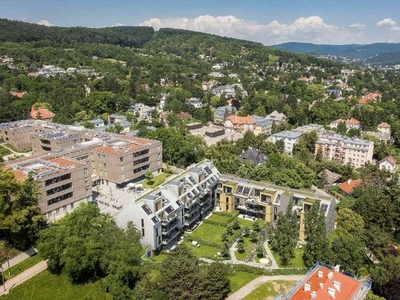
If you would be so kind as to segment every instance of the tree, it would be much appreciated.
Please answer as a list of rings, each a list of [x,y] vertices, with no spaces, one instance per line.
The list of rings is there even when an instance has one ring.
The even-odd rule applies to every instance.
[[[363,218],[352,210],[348,208],[341,208],[338,212],[336,220],[338,224],[336,231],[338,236],[346,236],[359,237],[363,236],[364,232],[364,222]]]
[[[250,230],[249,229],[247,226],[244,226],[242,229],[242,233],[243,237],[248,237],[249,235]]]
[[[243,241],[238,241],[237,245],[236,243],[236,248],[239,253],[243,253],[245,249]]]
[[[238,219],[236,217],[232,224],[232,228],[235,230],[241,229],[240,228],[240,224]]]
[[[333,257],[332,259],[335,265],[339,264],[343,269],[356,275],[359,275],[359,269],[363,266],[364,262],[365,254],[364,246],[359,237],[351,236],[342,236],[333,240],[331,248],[332,250]]]
[[[253,221],[253,226],[252,227],[253,231],[258,232],[259,232],[261,228],[260,229],[260,225],[259,222],[255,221],[254,223]]]
[[[337,127],[336,132],[342,135],[345,135],[347,131],[347,128],[345,122],[340,122]]]
[[[184,300],[189,299],[201,299],[201,292],[202,287],[200,286],[201,278],[198,259],[193,254],[185,245],[181,244],[171,251],[166,260],[161,264],[160,273],[161,271],[160,280],[161,289],[166,292],[170,299]]]
[[[226,265],[218,262],[214,262],[209,265],[206,270],[205,274],[202,279],[202,294],[201,298],[204,299],[217,300],[221,300],[226,299],[230,291],[230,281],[228,275],[229,275],[229,271]]]
[[[154,174],[149,170],[147,172],[146,170],[145,176],[148,183],[150,181],[154,178]]]
[[[307,211],[306,209],[305,220],[305,226],[306,244],[304,250],[303,256],[303,260],[306,266],[310,267],[318,261],[327,261],[329,258],[329,244],[326,235],[326,229],[324,212],[319,209],[320,205],[320,201],[315,201]]]
[[[277,140],[275,144],[277,149],[279,152],[279,153],[283,154],[285,151],[285,143],[283,139],[279,140]]]

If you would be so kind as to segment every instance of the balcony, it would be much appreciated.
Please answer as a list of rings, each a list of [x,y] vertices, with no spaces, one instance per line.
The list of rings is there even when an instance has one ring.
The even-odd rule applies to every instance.
[[[162,219],[162,226],[165,226],[169,224],[175,220],[177,220],[178,215],[175,215],[177,216],[170,218],[172,217],[169,217]]]
[[[162,243],[163,245],[167,245],[171,242],[174,241],[174,240],[181,232],[177,229],[174,230],[165,236],[165,239],[164,237]]]
[[[168,224],[170,225],[166,226],[162,226],[162,233],[163,235],[167,235],[170,231],[176,228],[179,223],[177,219],[173,222]]]

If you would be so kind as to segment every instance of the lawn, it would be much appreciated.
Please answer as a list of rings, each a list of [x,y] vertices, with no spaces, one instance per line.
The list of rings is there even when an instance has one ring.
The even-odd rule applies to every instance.
[[[5,156],[11,154],[13,153],[8,149],[2,146],[0,146],[0,156]]]
[[[245,272],[237,271],[234,275],[230,276],[230,284],[231,290],[230,294],[234,293],[235,292],[256,278],[260,276],[255,274]]]
[[[196,240],[196,238],[208,241],[208,242],[212,242],[222,246],[222,235],[226,229],[225,227],[206,223],[204,223],[200,226],[197,229],[191,233],[191,237],[195,240]]]
[[[193,253],[196,257],[201,258],[199,257],[212,258],[217,258],[216,256],[217,252],[220,252],[220,249],[218,248],[200,244],[200,247],[193,246],[189,241],[185,240],[182,244],[186,245]]]
[[[168,254],[164,252],[161,253],[157,255],[152,257],[151,259],[158,262],[163,262],[168,256]]]
[[[268,297],[273,297],[277,295],[281,292],[285,293],[297,282],[291,281],[270,281],[272,282],[267,282],[261,285],[254,290],[244,298],[242,299],[245,300],[263,300],[267,298]]]
[[[28,281],[12,289],[8,295],[2,296],[4,300],[51,300],[87,300],[91,299],[102,300],[111,300],[111,296],[107,295],[103,286],[102,288],[102,280],[96,282],[79,285],[75,285],[71,284],[66,275],[52,275],[47,271],[43,271]]]
[[[162,173],[160,174],[154,177],[154,178],[149,181],[148,182],[146,178],[145,180],[140,183],[143,184],[143,187],[149,189],[154,188],[163,183],[166,179],[166,178],[170,176],[171,174],[166,173]]]
[[[43,259],[39,254],[34,255],[26,259],[20,263],[12,267],[8,270],[4,271],[4,275],[6,280],[10,279],[13,277],[14,277],[27,269],[35,265]]]
[[[238,219],[241,226],[246,226],[250,228],[251,230],[252,228],[254,223],[257,222],[259,223],[260,227],[266,223],[260,220],[256,220],[255,222],[247,219],[239,218]]]
[[[215,213],[211,215],[208,219],[209,220],[214,221],[219,223],[223,223],[228,222],[231,218],[232,217],[216,214]]]
[[[295,256],[287,266],[283,266],[280,262],[280,259],[278,254],[274,253],[275,252],[271,250],[272,253],[280,269],[281,268],[305,268],[305,266],[302,257],[304,250],[302,249],[295,248]]]
[[[245,247],[245,251],[242,253],[235,251],[235,255],[238,260],[240,260],[244,261],[249,254],[250,246],[254,244],[255,243],[251,242],[249,238],[243,238],[244,245]]]

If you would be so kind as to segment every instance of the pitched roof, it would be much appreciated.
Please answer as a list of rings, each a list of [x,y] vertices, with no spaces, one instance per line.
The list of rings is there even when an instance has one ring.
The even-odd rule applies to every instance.
[[[52,119],[55,115],[55,114],[46,108],[42,108],[35,109],[32,105],[30,115],[32,119],[37,119],[48,120]]]
[[[332,184],[342,177],[342,176],[327,169],[325,169],[316,175],[320,178],[325,180],[326,184]]]
[[[227,117],[227,120],[230,120],[234,125],[251,124],[255,124],[255,123],[250,116],[244,117],[242,117],[234,115],[231,115]]]
[[[350,179],[340,184],[339,185],[338,187],[342,190],[347,194],[350,194],[354,189],[360,182],[360,180],[354,180]]]
[[[239,156],[242,161],[245,160],[249,160],[253,161],[255,165],[261,164],[268,160],[268,156],[261,152],[260,150],[249,147],[246,151],[245,151]]]
[[[386,122],[383,122],[381,123],[376,127],[381,128],[391,128],[391,125]]]
[[[381,163],[386,161],[390,163],[391,165],[395,166],[397,162],[396,159],[395,160],[392,156],[388,156],[384,158],[378,162],[378,164],[382,164]]]
[[[189,113],[185,112],[181,112],[176,115],[177,117],[177,118],[183,119],[184,118],[192,118],[192,115]]]
[[[356,119],[350,118],[352,119],[345,119],[347,120],[342,119],[338,119],[332,122],[333,123],[340,123],[344,122],[347,125],[359,125],[360,123],[361,122]]]
[[[372,102],[376,100],[376,98],[380,97],[382,96],[378,93],[370,93],[366,95],[360,99],[359,100],[359,104],[367,104],[368,102]]]
[[[11,92],[11,94],[12,96],[20,99],[26,94],[28,93],[25,91],[23,92]]]

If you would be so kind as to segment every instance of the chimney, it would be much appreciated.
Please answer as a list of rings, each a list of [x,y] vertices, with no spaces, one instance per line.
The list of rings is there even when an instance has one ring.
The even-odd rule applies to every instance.
[[[340,265],[335,265],[334,267],[334,271],[337,272],[341,271],[340,270]]]
[[[314,299],[318,296],[317,295],[316,291],[313,291],[310,295],[312,299]]]
[[[321,281],[321,283],[319,283],[319,287],[322,288],[324,287],[324,285]]]
[[[334,278],[333,277],[333,272],[329,272],[327,277],[330,279]]]
[[[334,299],[335,299],[335,295],[336,291],[335,289],[330,287],[329,289],[328,287],[328,294]]]
[[[304,291],[310,291],[311,289],[311,288],[310,284],[306,283],[304,286]]]
[[[350,179],[348,179],[347,184],[349,185],[350,184],[352,180]]]
[[[334,288],[339,292],[340,292],[341,283],[337,281],[334,281],[333,284]]]
[[[318,273],[318,278],[322,278],[323,276],[323,271],[319,270]]]

